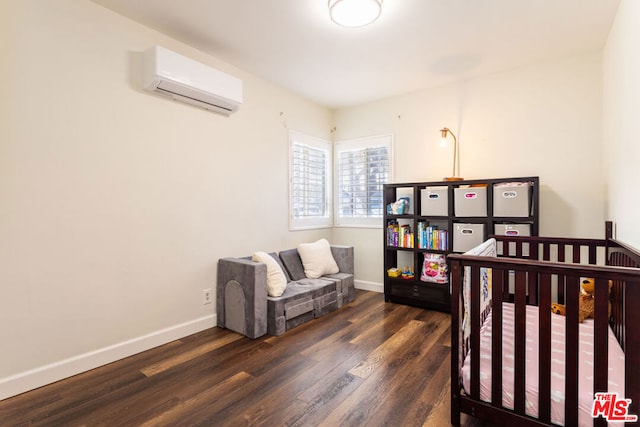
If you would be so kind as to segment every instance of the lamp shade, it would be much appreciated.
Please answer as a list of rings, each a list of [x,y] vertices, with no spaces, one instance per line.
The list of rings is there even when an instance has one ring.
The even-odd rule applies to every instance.
[[[350,27],[359,27],[367,25],[375,21],[380,16],[382,7],[382,0],[329,0],[328,4],[330,16],[333,21],[341,26]]]

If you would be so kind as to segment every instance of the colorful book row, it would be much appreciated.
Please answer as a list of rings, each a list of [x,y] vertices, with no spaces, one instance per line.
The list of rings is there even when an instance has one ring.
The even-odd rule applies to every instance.
[[[449,247],[448,242],[448,231],[439,229],[437,226],[428,226],[426,222],[418,222],[417,238],[418,248],[423,249],[427,249],[447,251]]]
[[[387,245],[397,247],[414,248],[414,235],[409,224],[405,224],[401,225],[396,221],[389,221],[387,228]]]

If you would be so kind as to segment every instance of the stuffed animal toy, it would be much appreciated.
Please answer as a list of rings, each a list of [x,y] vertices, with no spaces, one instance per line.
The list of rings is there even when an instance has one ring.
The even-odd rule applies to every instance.
[[[594,304],[594,297],[595,283],[593,278],[584,278],[581,283],[581,292],[579,296],[579,312],[578,314],[580,324],[587,318],[593,318],[595,305]],[[566,307],[561,304],[553,303],[551,306],[551,311],[556,314],[562,315],[562,316],[566,315]],[[611,303],[609,303],[609,317],[611,314]],[[609,281],[609,289],[610,291],[613,282]]]

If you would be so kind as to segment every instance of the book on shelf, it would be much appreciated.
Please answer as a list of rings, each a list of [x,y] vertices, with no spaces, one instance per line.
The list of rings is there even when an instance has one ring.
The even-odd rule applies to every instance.
[[[425,222],[418,222],[417,231],[418,248],[423,249],[440,250],[444,251],[448,250],[449,244],[448,240],[449,231],[440,229],[436,226],[432,226]]]
[[[400,225],[397,221],[393,220],[394,221],[389,221],[387,228],[387,246],[413,248],[414,246],[414,234],[409,224],[404,224]]]

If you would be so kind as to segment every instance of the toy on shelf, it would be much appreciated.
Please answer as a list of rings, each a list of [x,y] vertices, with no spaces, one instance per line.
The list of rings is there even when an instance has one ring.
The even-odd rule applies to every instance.
[[[401,215],[409,213],[410,203],[410,197],[401,197],[391,204],[387,205],[387,213],[394,215]]]
[[[400,277],[402,273],[400,269],[395,267],[393,268],[389,268],[387,271],[388,276],[394,278]]]
[[[443,284],[448,283],[448,268],[446,258],[444,254],[425,253],[420,281]]]
[[[405,266],[402,271],[401,278],[406,280],[411,279],[415,277],[414,272],[412,267]]]

